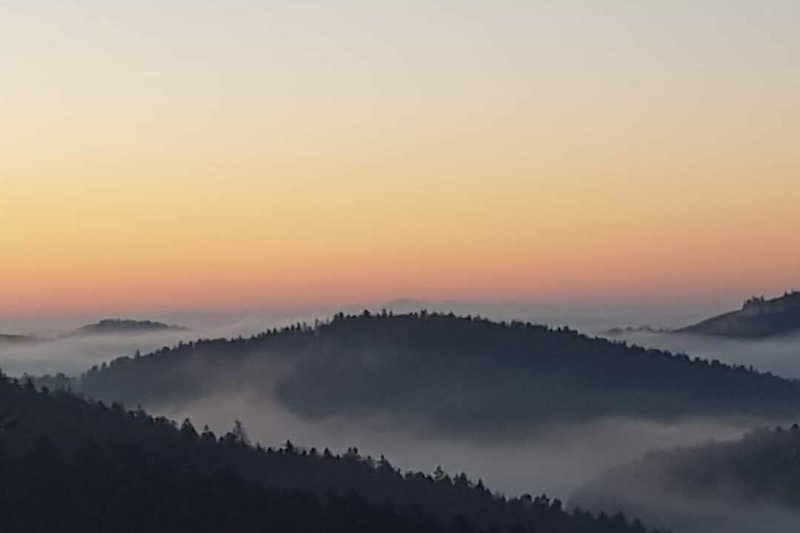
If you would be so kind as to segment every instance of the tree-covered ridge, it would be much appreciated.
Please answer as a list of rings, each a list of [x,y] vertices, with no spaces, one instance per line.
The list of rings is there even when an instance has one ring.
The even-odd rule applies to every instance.
[[[351,449],[342,456],[297,448],[289,443],[279,450],[250,445],[241,425],[219,438],[207,429],[198,432],[187,419],[180,427],[164,417],[153,417],[140,410],[127,412],[122,406],[89,402],[64,391],[36,391],[32,384],[21,385],[0,377],[0,527],[5,531],[211,531],[374,532],[475,532],[484,531],[524,533],[645,533],[643,526],[620,515],[609,516],[565,511],[559,502],[542,497],[503,498],[463,475],[401,473],[383,458],[376,461]]]
[[[119,359],[88,372],[76,386],[91,396],[134,404],[193,397],[236,383],[237,390],[262,388],[274,382],[276,395],[292,412],[311,419],[335,416],[388,416],[394,423],[452,433],[495,437],[539,430],[550,424],[619,415],[658,419],[698,416],[782,417],[800,414],[800,383],[752,370],[587,336],[565,328],[555,329],[523,322],[499,323],[483,319],[421,312],[401,315],[363,313],[358,316],[337,315],[331,322],[272,330],[247,339],[207,340],[163,349],[148,355]]]
[[[677,330],[676,333],[682,333],[740,338],[763,338],[788,334],[794,332],[800,331],[800,292],[794,291],[773,299],[766,299],[762,297],[756,297],[746,300],[741,309],[723,314]]]
[[[76,330],[75,334],[102,334],[125,333],[139,333],[169,330],[181,330],[181,327],[151,320],[144,320],[122,319],[107,318],[94,323],[85,325]]]

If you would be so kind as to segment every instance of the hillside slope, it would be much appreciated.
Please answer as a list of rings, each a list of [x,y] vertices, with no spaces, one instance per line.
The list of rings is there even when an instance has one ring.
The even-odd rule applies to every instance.
[[[374,461],[352,450],[342,456],[287,446],[276,450],[250,446],[241,426],[219,438],[206,429],[199,434],[187,419],[179,428],[166,418],[154,418],[141,411],[126,411],[118,404],[90,403],[63,391],[37,391],[31,386],[12,383],[0,375],[0,528],[5,531],[290,531],[298,533],[327,532],[478,532],[490,526],[519,533],[644,533],[644,527],[619,515],[596,517],[580,512],[566,513],[559,503],[542,498],[505,499],[463,476],[429,475],[397,472],[385,459]]]

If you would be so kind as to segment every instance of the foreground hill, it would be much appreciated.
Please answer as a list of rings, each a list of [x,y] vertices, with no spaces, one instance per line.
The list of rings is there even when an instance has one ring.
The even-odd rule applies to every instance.
[[[800,331],[800,292],[792,292],[775,299],[753,298],[745,302],[740,310],[732,311],[674,331],[680,333],[752,339],[778,336]]]
[[[142,357],[122,358],[90,371],[75,385],[83,392],[97,398],[147,405],[199,397],[228,390],[274,395],[294,414],[313,419],[332,417],[388,417],[395,426],[486,437],[514,435],[538,430],[549,425],[619,415],[656,419],[687,417],[786,417],[800,414],[800,383],[746,369],[593,338],[565,329],[555,329],[524,323],[507,324],[424,312],[419,314],[338,316],[331,322],[314,327],[296,326],[243,339],[201,341],[164,349]]]
[[[199,434],[187,419],[179,428],[166,418],[154,418],[141,411],[127,412],[118,404],[90,403],[66,392],[36,391],[31,384],[20,386],[0,376],[0,531],[218,532],[290,531],[297,533],[335,532],[438,533],[498,532],[529,533],[645,533],[643,526],[620,515],[595,517],[583,512],[566,513],[559,502],[541,498],[504,499],[462,475],[452,478],[440,472],[434,477],[416,473],[400,473],[383,458],[379,461],[359,456],[355,449],[342,456],[298,449],[291,445],[276,450],[250,446],[241,426],[219,438],[206,429]]]
[[[79,335],[92,334],[144,333],[174,330],[182,330],[183,328],[161,322],[148,320],[114,319],[103,319],[97,322],[80,327],[75,333]]]

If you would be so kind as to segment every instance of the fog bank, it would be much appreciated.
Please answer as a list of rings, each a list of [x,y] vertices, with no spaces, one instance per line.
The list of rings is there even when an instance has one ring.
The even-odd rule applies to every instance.
[[[264,395],[254,396],[243,394],[236,396],[218,396],[176,405],[147,406],[152,410],[178,420],[191,417],[196,426],[208,425],[218,434],[230,429],[234,420],[242,420],[251,439],[267,446],[281,446],[287,439],[297,446],[323,448],[327,447],[338,454],[353,446],[363,453],[377,457],[383,454],[400,469],[432,472],[438,465],[450,473],[464,472],[474,479],[481,478],[489,487],[509,495],[544,493],[565,499],[575,490],[609,468],[638,460],[652,449],[699,444],[712,439],[740,437],[754,422],[722,423],[711,420],[689,420],[672,423],[661,423],[623,418],[608,418],[588,423],[566,425],[536,436],[501,442],[447,438],[437,434],[422,435],[393,428],[387,421],[375,418],[369,420],[340,417],[323,421],[309,421],[293,415],[275,401],[265,401]]]

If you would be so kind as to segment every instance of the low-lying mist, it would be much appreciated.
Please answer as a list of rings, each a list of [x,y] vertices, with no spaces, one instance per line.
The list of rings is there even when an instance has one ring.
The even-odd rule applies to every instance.
[[[470,477],[483,479],[488,486],[509,495],[545,493],[565,499],[576,489],[609,468],[638,459],[654,448],[668,448],[702,443],[712,439],[737,437],[754,423],[743,421],[737,423],[700,419],[663,423],[619,417],[559,426],[543,433],[514,440],[490,441],[481,438],[453,437],[438,433],[421,434],[393,426],[387,419],[340,416],[323,420],[310,420],[293,415],[277,400],[259,392],[231,391],[193,401],[144,406],[150,410],[177,420],[189,418],[199,427],[206,425],[219,434],[230,429],[234,419],[242,422],[252,440],[267,446],[279,446],[289,440],[297,446],[342,452],[351,447],[357,447],[361,453],[377,457],[384,455],[400,468],[431,472],[438,466],[451,473],[466,472]]]
[[[785,533],[800,530],[800,511],[797,498],[797,453],[798,431],[762,428],[737,439],[710,443],[649,454],[641,460],[605,471],[574,492],[568,504],[595,511],[620,509],[649,523],[665,525],[680,533]]]
[[[781,506],[732,498],[701,496],[661,489],[657,486],[598,482],[589,489],[585,488],[568,501],[569,505],[596,512],[619,509],[632,516],[637,516],[646,523],[667,527],[676,533],[789,533],[800,530],[800,512]]]
[[[132,355],[138,350],[144,353],[164,346],[194,339],[197,335],[187,331],[165,331],[167,332],[135,334],[79,335],[40,339],[35,341],[23,343],[0,345],[0,368],[9,375],[18,376],[25,373],[35,375],[62,373],[69,375],[78,375],[91,366],[118,357]]]
[[[375,457],[384,455],[399,469],[432,472],[436,467],[482,479],[490,488],[510,495],[546,493],[576,506],[611,513],[621,509],[654,525],[671,527],[676,533],[768,532],[782,533],[800,528],[800,513],[763,503],[750,505],[725,498],[684,494],[656,486],[608,481],[606,471],[636,462],[652,450],[697,445],[712,440],[734,440],[753,427],[787,420],[687,418],[664,421],[645,420],[627,416],[609,416],[590,421],[557,424],[535,433],[520,433],[512,438],[482,439],[480,427],[474,427],[474,434],[439,431],[423,424],[417,427],[399,425],[391,417],[373,413],[350,416],[346,413],[317,418],[298,415],[276,396],[276,385],[283,369],[273,361],[274,367],[238,368],[239,372],[262,379],[256,383],[244,381],[236,373],[226,376],[202,393],[140,402],[148,411],[178,420],[189,417],[198,428],[208,424],[218,435],[230,429],[236,419],[242,422],[253,442],[277,447],[289,440],[297,446],[342,452],[351,447]],[[245,336],[299,320],[314,321],[315,313],[298,314],[231,315],[222,317],[170,317],[170,321],[189,329],[135,334],[52,336],[39,342],[0,345],[0,367],[10,375],[66,373],[75,377],[96,364],[139,351],[143,353],[197,339]],[[730,363],[748,365],[786,377],[800,378],[800,336],[758,341],[744,341],[640,331],[613,337],[631,343]],[[570,324],[591,334],[596,322],[539,320],[545,322]]]
[[[725,363],[749,366],[750,365],[761,371],[769,372],[788,378],[800,378],[800,334],[757,340],[744,340],[694,335],[639,331],[634,331],[608,337],[649,348],[663,349],[675,353],[684,353],[706,359],[717,359]]]
[[[86,371],[89,367],[124,356],[133,356],[135,352],[148,353],[163,347],[200,339],[248,336],[273,327],[286,325],[298,321],[313,321],[317,315],[311,312],[265,312],[261,313],[213,313],[201,314],[195,313],[166,315],[163,320],[185,328],[133,333],[75,334],[82,325],[100,320],[96,317],[36,321],[30,320],[4,323],[2,333],[26,335],[26,342],[0,342],[0,367],[6,375],[19,376],[25,373],[35,375],[63,373],[74,376]]]

